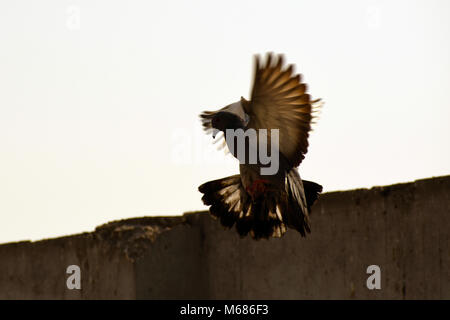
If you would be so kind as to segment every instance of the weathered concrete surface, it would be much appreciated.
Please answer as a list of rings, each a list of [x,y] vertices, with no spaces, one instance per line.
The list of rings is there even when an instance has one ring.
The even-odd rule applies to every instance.
[[[233,299],[450,299],[450,176],[446,176],[397,185],[323,194],[314,207],[312,217],[312,234],[303,239],[292,229],[281,239],[255,241],[249,238],[241,239],[234,230],[225,230],[205,212],[186,214],[182,217],[158,218],[138,218],[114,222],[98,227],[95,232],[42,241],[5,244],[0,246],[0,298],[13,299],[19,298],[94,299],[116,298],[123,299],[194,299],[198,298]],[[82,290],[68,290],[66,286],[66,267],[72,264],[80,265]],[[368,290],[366,268],[373,263],[381,267],[381,290]]]

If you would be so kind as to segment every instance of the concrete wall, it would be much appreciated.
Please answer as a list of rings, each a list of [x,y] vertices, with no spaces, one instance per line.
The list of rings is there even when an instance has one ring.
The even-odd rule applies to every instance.
[[[450,299],[450,176],[397,185],[323,194],[312,210],[312,233],[305,239],[292,229],[281,239],[255,241],[249,238],[241,239],[234,230],[225,229],[205,212],[186,214],[181,217],[159,218],[138,218],[114,222],[98,227],[95,232],[35,242],[23,242],[0,245],[0,298],[13,299],[19,298],[93,299],[117,298],[122,299],[194,299],[198,298],[233,299]],[[69,290],[66,286],[66,267],[72,263],[81,267],[81,290]],[[381,290],[368,290],[366,286],[367,277],[366,268],[374,264],[381,267]]]

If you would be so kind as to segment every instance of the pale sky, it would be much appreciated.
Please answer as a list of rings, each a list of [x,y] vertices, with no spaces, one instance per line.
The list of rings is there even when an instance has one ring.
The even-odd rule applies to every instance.
[[[205,210],[197,186],[204,182],[238,173],[238,161],[215,149],[211,137],[203,134],[198,116],[202,110],[215,110],[249,95],[253,66],[253,54],[271,51],[285,54],[287,62],[295,64],[307,83],[313,98],[322,98],[325,103],[310,138],[310,148],[300,168],[301,177],[323,184],[325,192],[411,181],[422,178],[450,174],[449,128],[450,110],[450,1],[440,1],[219,1],[30,1],[2,0],[0,8],[0,242],[47,238],[93,230],[96,226],[112,220],[151,215],[179,215],[186,211]]]

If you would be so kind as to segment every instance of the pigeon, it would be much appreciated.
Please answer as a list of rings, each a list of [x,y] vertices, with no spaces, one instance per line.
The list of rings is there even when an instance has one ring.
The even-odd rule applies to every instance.
[[[322,104],[321,99],[312,100],[307,91],[307,85],[302,82],[301,74],[295,74],[293,64],[285,66],[283,55],[268,52],[265,59],[255,54],[253,84],[250,101],[243,98],[216,111],[204,111],[200,116],[204,130],[215,137],[220,133],[223,147],[227,146],[229,152],[239,160],[239,174],[204,183],[198,189],[203,195],[202,202],[209,207],[210,214],[219,220],[222,225],[229,228],[235,227],[240,237],[250,236],[255,239],[281,238],[289,228],[295,229],[304,237],[311,232],[310,219],[311,207],[322,191],[322,186],[314,182],[301,179],[298,168],[307,152],[309,134],[313,120]],[[270,165],[266,159],[270,149]]]

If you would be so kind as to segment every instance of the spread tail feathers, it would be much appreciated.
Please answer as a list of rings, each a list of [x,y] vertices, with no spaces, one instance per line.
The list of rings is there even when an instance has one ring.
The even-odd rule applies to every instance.
[[[290,171],[287,177],[286,190],[272,191],[257,201],[253,201],[242,185],[240,174],[204,183],[199,187],[199,191],[204,194],[202,198],[203,203],[210,206],[210,212],[213,216],[218,218],[223,226],[230,228],[236,225],[237,232],[242,236],[246,236],[249,232],[254,239],[274,237],[280,237],[286,232],[287,226],[299,231],[303,237],[310,230],[308,212],[312,204],[316,199],[321,190],[321,186],[313,182],[305,181],[303,185],[298,173]]]

